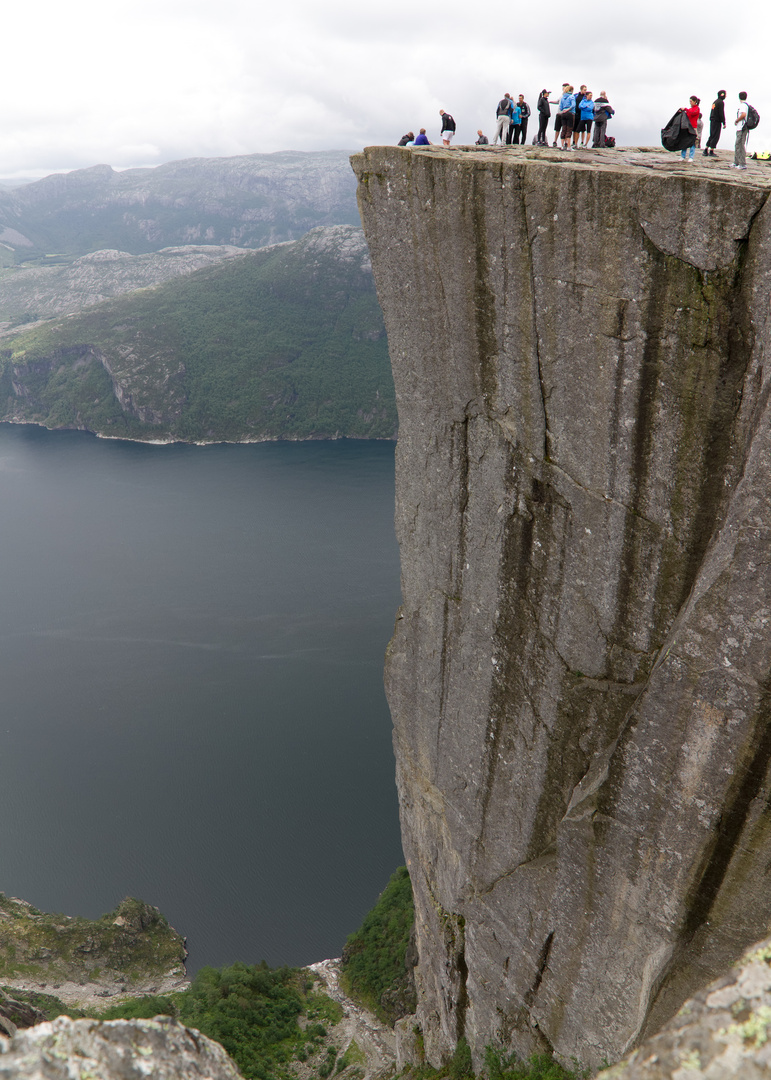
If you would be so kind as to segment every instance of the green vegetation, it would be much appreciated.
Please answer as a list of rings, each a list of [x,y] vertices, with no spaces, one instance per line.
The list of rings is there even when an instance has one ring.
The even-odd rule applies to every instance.
[[[485,1053],[485,1061],[482,1073],[486,1080],[586,1080],[590,1072],[577,1066],[572,1069],[566,1069],[546,1054],[534,1054],[526,1060],[520,1059],[516,1054],[504,1055],[488,1046]],[[403,1074],[404,1080],[474,1080],[475,1076],[473,1069],[470,1049],[465,1038],[461,1038],[451,1059],[441,1068],[435,1069],[427,1065],[405,1070]]]
[[[77,427],[119,437],[192,441],[330,438],[393,438],[396,430],[396,408],[384,326],[359,229],[340,227],[332,232],[314,232],[297,242],[259,251],[90,308],[76,316],[33,327],[5,340],[0,355],[0,418],[30,420],[51,427]]]
[[[588,1069],[583,1069],[575,1062],[573,1069],[567,1069],[555,1061],[547,1054],[536,1054],[523,1061],[515,1054],[505,1056],[488,1047],[485,1054],[485,1072],[489,1080],[586,1080],[590,1073]]]
[[[137,899],[127,898],[113,911],[95,920],[43,913],[25,902],[8,898],[0,892],[0,981],[15,979],[35,979],[41,982],[97,980],[101,978],[123,978],[129,985],[142,979],[163,976],[175,971],[180,978],[184,977],[183,963],[186,955],[182,939],[157,909]]]
[[[290,968],[271,969],[264,963],[252,966],[238,963],[222,969],[202,968],[187,992],[130,999],[95,1015],[107,1020],[116,1019],[149,1018],[161,1014],[172,1016],[202,1032],[223,1045],[248,1080],[288,1080],[293,1062],[312,1062],[315,1074],[324,1080],[336,1069],[338,1073],[361,1061],[350,1048],[338,1059],[338,1047],[327,1042],[329,1031],[342,1017],[342,1008],[324,994],[312,990],[313,980],[306,970]],[[345,1080],[354,1080],[352,1071]]]
[[[410,879],[407,867],[401,867],[393,875],[374,908],[367,914],[360,928],[348,938],[343,952],[341,982],[347,994],[361,1003],[385,1022],[393,1024],[400,1016],[407,1015],[415,1009],[414,987],[411,968],[407,963],[407,955],[414,919],[414,909]]]

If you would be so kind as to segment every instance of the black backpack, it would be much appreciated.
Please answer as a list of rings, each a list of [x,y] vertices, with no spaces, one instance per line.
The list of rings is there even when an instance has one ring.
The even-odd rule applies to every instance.
[[[670,151],[677,151],[688,147],[693,144],[694,131],[686,115],[685,110],[679,109],[661,131],[661,141],[664,148]]]
[[[747,130],[751,130],[757,127],[760,119],[759,114],[753,106],[747,104],[747,115],[744,126]]]

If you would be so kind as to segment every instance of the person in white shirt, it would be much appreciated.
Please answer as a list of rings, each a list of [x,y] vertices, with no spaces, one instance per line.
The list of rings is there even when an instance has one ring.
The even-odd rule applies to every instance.
[[[742,170],[747,170],[745,148],[748,131],[746,124],[748,115],[747,98],[747,93],[743,91],[738,94],[740,103],[737,113],[737,118],[735,122],[736,131],[735,152],[734,162],[732,167]]]

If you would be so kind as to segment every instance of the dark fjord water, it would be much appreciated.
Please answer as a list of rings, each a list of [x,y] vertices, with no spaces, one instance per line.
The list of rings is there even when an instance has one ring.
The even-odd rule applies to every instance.
[[[0,889],[46,910],[97,917],[131,894],[157,905],[189,942],[189,970],[235,961],[303,964],[337,954],[401,858],[388,712],[382,687],[383,655],[399,600],[398,557],[393,532],[393,446],[379,443],[262,444],[253,446],[161,447],[101,441],[84,434],[0,425]]]

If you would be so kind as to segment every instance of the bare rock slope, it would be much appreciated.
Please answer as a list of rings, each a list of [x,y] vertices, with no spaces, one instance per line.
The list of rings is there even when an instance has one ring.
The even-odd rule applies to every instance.
[[[478,1062],[485,1042],[496,1041],[524,1053],[546,1049],[593,1066],[616,1058],[672,1016],[684,1001],[766,933],[771,917],[767,872],[771,859],[771,561],[771,381],[767,357],[771,287],[771,216],[768,173],[688,166],[652,153],[562,155],[549,151],[419,151],[373,148],[354,158],[361,210],[389,339],[400,419],[397,459],[397,528],[402,557],[403,601],[387,660],[404,843],[414,886],[417,916],[419,1017],[429,1058],[436,1063],[465,1034]]]

